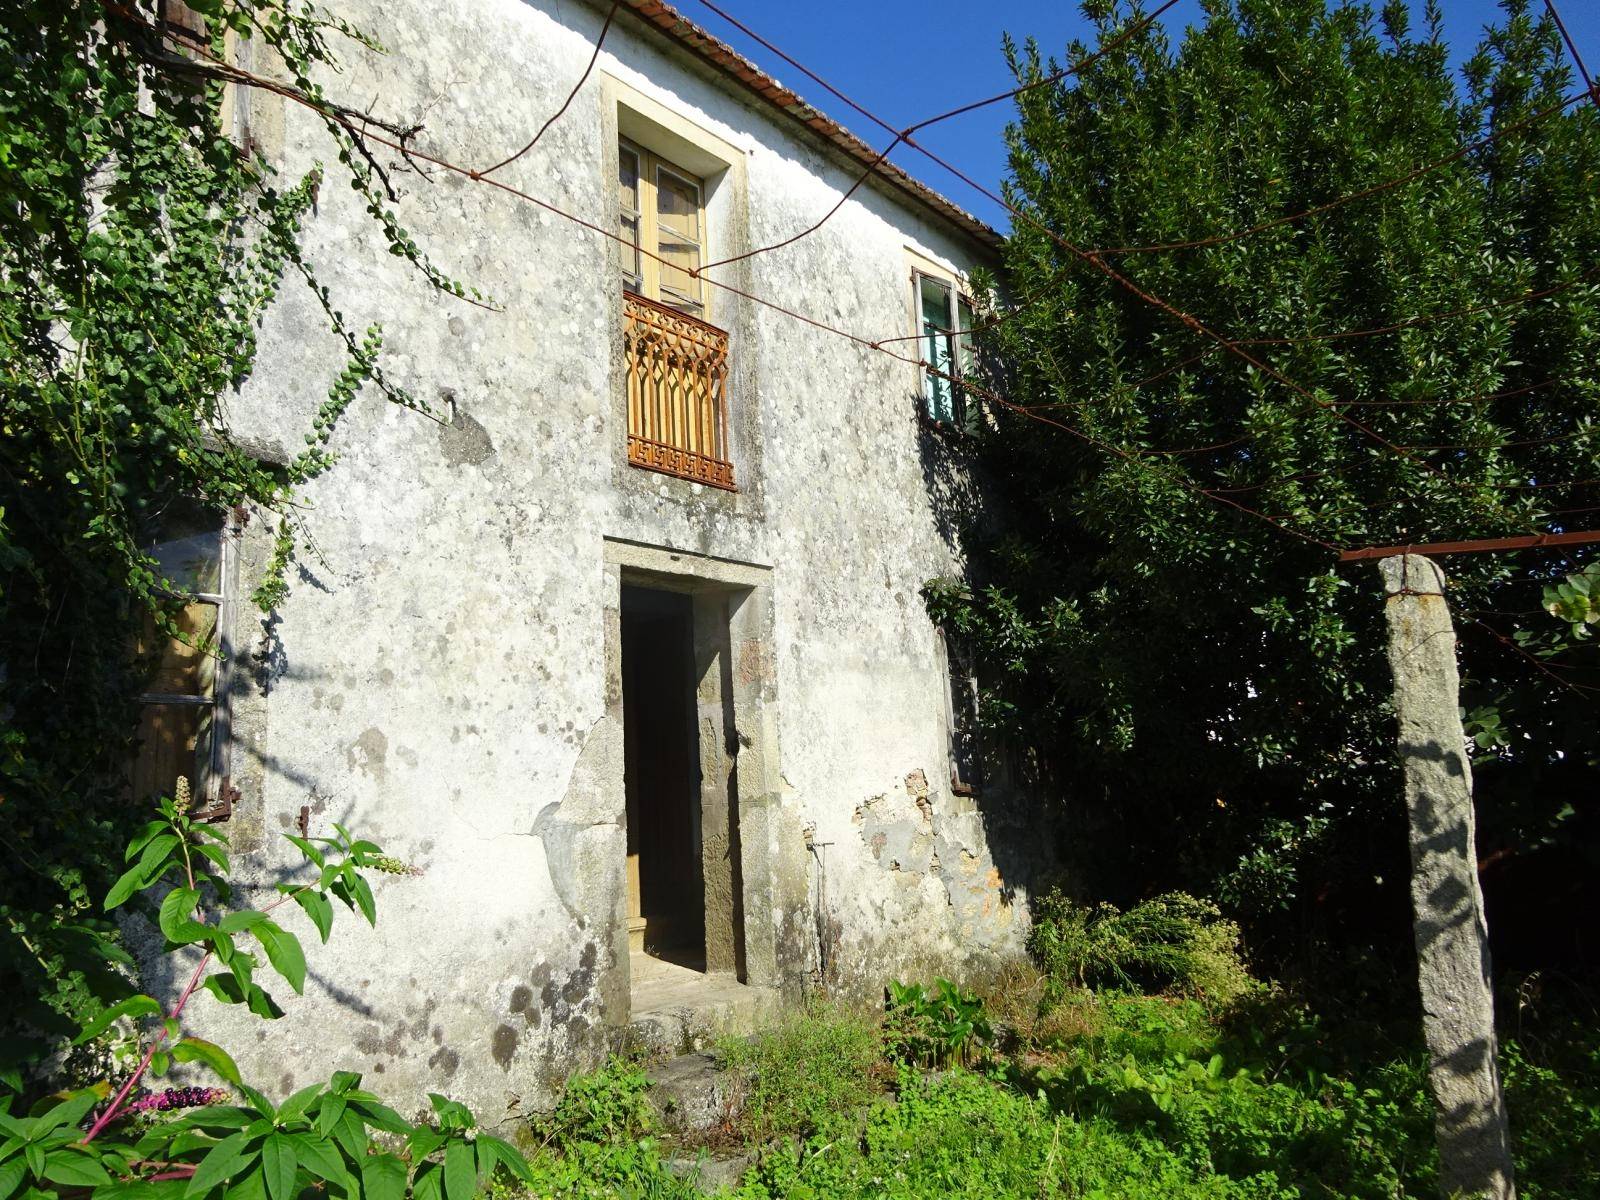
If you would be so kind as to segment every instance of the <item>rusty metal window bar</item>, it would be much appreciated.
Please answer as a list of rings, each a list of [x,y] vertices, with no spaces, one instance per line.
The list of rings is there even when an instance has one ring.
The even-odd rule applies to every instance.
[[[220,821],[231,814],[236,793],[229,778],[230,723],[228,665],[233,655],[229,631],[237,576],[236,523],[205,511],[167,516],[160,539],[147,547],[163,576],[177,586],[171,597],[182,604],[173,618],[181,637],[174,637],[146,615],[135,646],[136,660],[145,670],[136,756],[132,765],[131,790],[135,799],[171,793],[178,777],[189,779],[196,816]]]
[[[976,363],[970,330],[974,323],[972,302],[951,280],[913,270],[912,279],[921,360],[928,365],[922,369],[922,416],[937,425],[970,432],[974,429],[979,415],[974,399],[960,383],[961,379],[975,373]]]
[[[727,490],[736,490],[733,467],[728,457],[727,407],[728,341],[726,332],[665,305],[628,292],[624,297],[624,329],[628,408],[628,459],[631,464]]]

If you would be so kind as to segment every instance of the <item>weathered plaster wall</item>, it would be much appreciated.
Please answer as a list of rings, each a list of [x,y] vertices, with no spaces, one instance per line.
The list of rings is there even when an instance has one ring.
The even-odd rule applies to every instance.
[[[235,829],[255,884],[264,890],[294,868],[282,839],[306,805],[313,832],[338,819],[423,869],[421,878],[380,880],[376,931],[343,914],[328,948],[312,948],[308,989],[274,1025],[203,1015],[264,1081],[286,1090],[334,1068],[355,1068],[405,1108],[431,1087],[471,1100],[489,1120],[544,1101],[566,1072],[595,1062],[627,1010],[616,610],[620,572],[605,539],[769,568],[759,602],[735,623],[732,672],[740,687],[739,800],[747,865],[744,913],[766,940],[747,947],[752,979],[795,994],[827,959],[830,986],[868,995],[889,976],[954,972],[1021,946],[1025,894],[1043,838],[1013,797],[951,795],[943,676],[919,585],[960,568],[948,450],[915,421],[915,369],[723,293],[710,314],[732,334],[736,496],[626,466],[616,276],[605,240],[535,206],[443,171],[424,178],[396,167],[397,212],[442,268],[496,298],[495,312],[433,294],[391,254],[333,170],[306,231],[308,254],[350,322],[383,322],[387,372],[436,410],[436,421],[362,393],[335,438],[342,461],[310,490],[301,563],[282,611],[250,626],[234,768],[244,790]],[[587,60],[602,16],[583,3],[489,0],[450,5],[342,0],[337,10],[388,45],[387,57],[351,48],[331,92],[425,126],[420,148],[480,168],[519,146],[558,105]],[[855,174],[628,21],[618,21],[590,84],[537,147],[497,177],[607,228],[614,222],[615,112],[600,74],[648,96],[740,151],[712,205],[713,255],[785,238],[831,207]],[[973,248],[875,187],[860,190],[821,231],[793,247],[732,266],[718,277],[845,329],[886,337],[910,328],[906,248],[961,267]],[[291,286],[268,318],[257,373],[230,414],[241,433],[290,452],[342,360],[311,297]],[[292,178],[331,154],[310,114],[258,93],[248,103],[251,134]]]

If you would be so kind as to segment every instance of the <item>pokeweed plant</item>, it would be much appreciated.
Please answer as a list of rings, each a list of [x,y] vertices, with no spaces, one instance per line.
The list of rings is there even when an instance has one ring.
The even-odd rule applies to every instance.
[[[994,1033],[980,996],[963,990],[946,978],[938,978],[931,989],[920,983],[888,982],[885,1029],[892,1051],[904,1061],[934,1067],[947,1067],[955,1063],[968,1067],[976,1050],[992,1041]]]
[[[41,1200],[67,1193],[132,1200],[288,1200],[310,1190],[354,1200],[469,1200],[502,1167],[525,1183],[533,1178],[524,1157],[504,1140],[478,1130],[472,1112],[460,1103],[431,1092],[432,1121],[411,1123],[361,1086],[361,1075],[343,1070],[276,1103],[247,1083],[232,1057],[215,1043],[183,1033],[183,1014],[198,991],[271,1020],[284,1013],[256,977],[263,964],[299,994],[304,986],[307,960],[299,938],[271,916],[290,902],[302,909],[326,943],[338,902],[375,925],[377,908],[366,872],[412,875],[415,870],[335,822],[333,837],[287,836],[315,872],[310,882],[276,884],[277,899],[259,909],[232,908],[226,836],[191,815],[188,782],[180,779],[175,796],[159,800],[158,813],[126,846],[127,868],[104,899],[109,912],[165,888],[151,908],[169,955],[199,949],[198,960],[170,1008],[146,993],[129,996],[81,1028],[78,1044],[97,1037],[122,1018],[142,1025],[138,1063],[114,1091],[111,1082],[46,1098],[28,1116],[11,1112],[15,1096],[0,1099],[0,1200]],[[220,1087],[187,1087],[139,1100],[133,1093],[145,1075],[162,1076],[178,1062],[207,1068],[238,1093],[238,1101]],[[129,1118],[182,1109],[184,1114],[144,1125]],[[20,1092],[20,1078],[11,1072],[0,1085]]]

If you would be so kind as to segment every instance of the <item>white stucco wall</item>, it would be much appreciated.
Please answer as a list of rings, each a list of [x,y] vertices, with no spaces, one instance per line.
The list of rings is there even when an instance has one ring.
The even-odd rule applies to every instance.
[[[278,837],[307,805],[313,832],[338,819],[426,872],[379,882],[377,930],[343,913],[326,948],[294,912],[311,954],[311,981],[275,1024],[201,1014],[267,1087],[289,1089],[336,1068],[357,1069],[404,1108],[432,1087],[469,1100],[489,1116],[542,1102],[568,1070],[595,1062],[626,1015],[625,957],[617,953],[622,861],[620,731],[613,679],[617,570],[605,563],[607,538],[770,568],[764,613],[734,656],[760,692],[760,734],[761,772],[740,775],[741,803],[763,814],[757,849],[772,915],[773,985],[793,996],[816,969],[819,926],[836,958],[831,987],[868,995],[890,977],[950,973],[1021,947],[1028,882],[1046,841],[999,788],[970,799],[950,794],[945,689],[934,631],[917,592],[925,580],[961,570],[946,486],[962,479],[945,443],[916,421],[914,369],[746,301],[716,295],[710,319],[732,332],[731,416],[741,491],[733,496],[627,466],[619,376],[621,304],[605,239],[510,195],[439,170],[425,180],[383,153],[396,170],[397,214],[442,269],[495,297],[495,312],[436,295],[384,247],[333,163],[305,235],[308,256],[352,325],[384,324],[386,371],[457,425],[448,428],[364,391],[334,438],[341,462],[309,490],[301,564],[288,599],[269,623],[253,619],[239,677],[234,838],[259,885],[278,880],[297,857]],[[418,148],[478,168],[518,148],[559,104],[588,59],[602,14],[575,2],[340,0],[337,11],[380,38],[387,57],[349,47],[331,94],[424,128]],[[615,79],[743,153],[712,204],[714,254],[786,238],[832,207],[856,172],[625,16],[610,33],[595,76],[537,148],[496,177],[606,228],[614,227]],[[978,252],[931,214],[876,187],[861,189],[818,234],[718,274],[744,289],[870,338],[910,332],[907,248],[960,269]],[[230,413],[240,434],[291,453],[342,358],[311,296],[291,284],[267,320],[256,374]],[[332,152],[312,114],[258,93],[248,101],[251,134],[293,179]],[[802,840],[807,825],[822,848],[829,911],[817,922],[817,861]]]

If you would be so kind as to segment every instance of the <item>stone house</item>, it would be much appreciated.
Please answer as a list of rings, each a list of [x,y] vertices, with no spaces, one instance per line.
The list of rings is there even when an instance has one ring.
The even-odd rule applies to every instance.
[[[761,1017],[813,990],[870,997],[889,979],[962,973],[1021,950],[1029,891],[1048,862],[1051,837],[1002,765],[975,748],[972,682],[918,596],[925,580],[963,572],[961,533],[976,504],[961,427],[976,416],[946,378],[796,319],[793,312],[962,370],[946,331],[965,323],[967,272],[996,257],[998,235],[895,167],[877,166],[818,231],[776,251],[738,257],[807,229],[844,198],[876,152],[658,0],[621,0],[587,81],[534,148],[492,177],[614,236],[456,172],[395,169],[399,217],[442,268],[494,298],[493,311],[437,295],[391,254],[348,189],[326,187],[306,228],[306,248],[352,327],[383,321],[387,372],[433,408],[433,419],[363,393],[335,437],[340,463],[311,487],[291,593],[267,621],[245,600],[271,551],[272,529],[258,513],[167,531],[163,556],[193,576],[195,621],[223,630],[223,665],[177,660],[149,693],[141,781],[149,789],[190,768],[253,886],[265,889],[300,868],[282,833],[347,825],[422,872],[378,882],[376,930],[342,916],[325,948],[302,921],[311,967],[303,998],[275,989],[289,1016],[267,1024],[207,1005],[196,1016],[259,1080],[285,1090],[344,1067],[408,1104],[431,1087],[473,1102],[488,1119],[545,1101],[562,1078],[632,1036],[673,1044]],[[387,55],[349,47],[334,91],[422,129],[418,149],[481,170],[523,146],[583,75],[611,5],[570,0],[340,0],[337,12],[384,43]],[[228,414],[241,442],[268,458],[290,455],[342,357],[312,296],[288,286],[265,327],[256,374]],[[233,99],[235,130],[296,179],[331,150],[312,114],[258,90]]]

